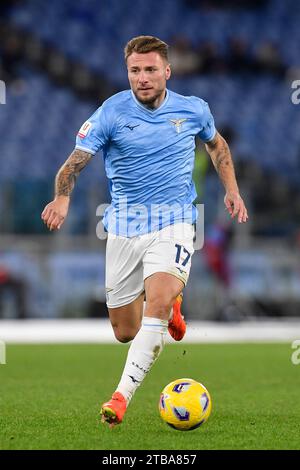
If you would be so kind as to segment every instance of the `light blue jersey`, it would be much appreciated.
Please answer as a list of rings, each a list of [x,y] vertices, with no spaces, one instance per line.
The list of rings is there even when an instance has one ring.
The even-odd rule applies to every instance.
[[[196,97],[186,97],[167,90],[165,99],[158,109],[151,110],[140,103],[130,89],[114,95],[105,101],[81,128],[76,139],[76,148],[94,154],[102,148],[105,164],[106,174],[109,180],[112,200],[104,215],[103,222],[108,232],[128,237],[132,237],[161,229],[168,225],[180,222],[194,223],[197,216],[196,209],[193,205],[196,195],[195,187],[192,180],[195,152],[195,139],[197,135],[205,142],[212,140],[216,131],[212,115],[206,102]]]

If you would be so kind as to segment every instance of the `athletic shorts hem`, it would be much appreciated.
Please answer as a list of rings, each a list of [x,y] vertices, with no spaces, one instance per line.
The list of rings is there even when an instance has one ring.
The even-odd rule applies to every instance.
[[[130,301],[122,302],[118,302],[114,304],[108,303],[106,302],[107,307],[110,308],[117,308],[125,306],[130,304],[138,298],[144,291],[144,289],[142,289],[139,294],[131,297],[133,297]]]
[[[188,280],[188,275],[185,276],[181,275],[173,270],[172,268],[159,268],[157,269],[153,269],[153,273],[151,270],[148,271],[146,276],[144,277],[144,281],[149,277],[157,273],[167,273],[172,275],[177,278],[181,281],[183,282],[185,288]]]

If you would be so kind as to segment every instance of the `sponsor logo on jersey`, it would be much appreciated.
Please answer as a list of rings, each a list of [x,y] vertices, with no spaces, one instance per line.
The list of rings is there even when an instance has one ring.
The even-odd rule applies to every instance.
[[[135,128],[140,126],[140,124],[133,125],[129,124],[125,125],[125,127],[129,129],[131,130],[129,131],[133,131]]]
[[[89,131],[92,126],[92,123],[88,121],[86,121],[81,127],[78,133],[78,136],[81,138],[85,138],[87,135]]]

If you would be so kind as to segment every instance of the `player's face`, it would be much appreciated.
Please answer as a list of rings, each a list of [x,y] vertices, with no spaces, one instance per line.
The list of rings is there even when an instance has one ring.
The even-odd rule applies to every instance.
[[[157,52],[139,53],[133,52],[127,59],[128,77],[131,88],[137,99],[142,103],[152,108],[156,108],[161,104],[165,97],[166,86],[166,82],[169,78],[171,74],[170,66]]]

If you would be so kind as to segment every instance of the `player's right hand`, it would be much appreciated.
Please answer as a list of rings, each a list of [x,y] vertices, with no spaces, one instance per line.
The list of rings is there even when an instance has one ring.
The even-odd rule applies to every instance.
[[[46,205],[41,215],[42,219],[47,226],[50,231],[55,230],[59,230],[61,227],[67,215],[69,206],[70,199],[69,196],[58,196],[52,201]]]

